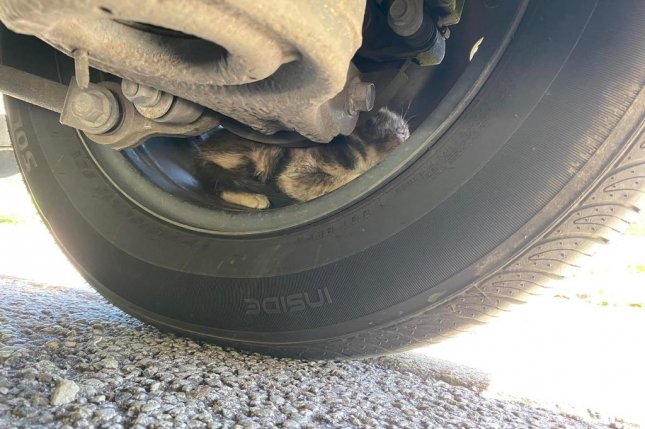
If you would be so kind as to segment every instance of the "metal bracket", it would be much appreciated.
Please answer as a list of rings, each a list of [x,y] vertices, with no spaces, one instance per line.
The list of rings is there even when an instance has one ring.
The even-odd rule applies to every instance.
[[[138,145],[148,138],[156,136],[196,136],[220,125],[219,115],[187,101],[175,98],[169,111],[163,116],[169,122],[160,122],[142,116],[121,92],[121,86],[113,82],[105,82],[100,84],[88,83],[85,91],[79,87],[77,78],[73,77],[68,87],[59,83],[4,65],[0,65],[0,92],[61,114],[60,119],[61,124],[82,130],[90,139],[99,144],[107,145],[116,149],[124,149]]]
[[[115,149],[122,149],[131,148],[143,143],[146,139],[157,136],[196,136],[204,133],[220,124],[220,117],[214,112],[207,110],[194,122],[187,124],[174,124],[158,122],[142,115],[138,112],[132,103],[128,101],[122,93],[120,84],[112,82],[105,82],[100,85],[112,92],[116,97],[121,107],[121,118],[117,127],[112,131],[102,134],[96,134],[85,131],[86,136],[96,143],[109,146]]]

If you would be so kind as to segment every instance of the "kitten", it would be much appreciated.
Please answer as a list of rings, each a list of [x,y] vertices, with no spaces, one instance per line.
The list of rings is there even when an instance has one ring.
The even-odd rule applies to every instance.
[[[217,192],[224,201],[249,208],[266,209],[271,205],[267,195],[283,194],[296,201],[308,201],[328,193],[350,182],[380,162],[384,157],[408,138],[410,133],[405,118],[383,107],[349,136],[337,136],[330,143],[301,148],[291,148],[248,141],[227,131],[219,132],[209,140],[199,144],[197,161],[200,174],[207,187]]]

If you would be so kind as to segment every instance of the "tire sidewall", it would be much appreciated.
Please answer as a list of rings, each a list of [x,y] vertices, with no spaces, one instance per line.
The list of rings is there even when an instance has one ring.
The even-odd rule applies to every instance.
[[[491,272],[537,234],[550,220],[544,216],[531,227],[524,227],[521,240],[511,247],[501,245],[538,212],[533,207],[515,207],[518,214],[508,212],[504,220],[489,213],[468,212],[468,200],[478,189],[470,181],[488,172],[473,172],[468,166],[491,163],[530,115],[545,91],[536,84],[535,94],[521,95],[508,90],[529,80],[549,85],[567,59],[572,46],[533,55],[532,61],[554,68],[531,76],[516,74],[526,65],[518,65],[525,48],[522,43],[533,43],[535,22],[528,20],[493,76],[464,115],[431,150],[397,178],[357,205],[318,222],[274,236],[246,237],[218,237],[176,227],[149,215],[118,192],[100,171],[74,131],[60,126],[54,114],[13,100],[7,104],[9,125],[21,168],[39,208],[65,250],[102,291],[135,307],[188,325],[207,328],[213,335],[245,341],[305,341],[343,335],[419,312],[459,292],[483,274]],[[499,186],[508,186],[508,198],[520,198],[510,189],[513,185],[530,196],[529,182],[538,180],[527,174],[524,178],[499,177]],[[561,199],[565,208],[594,180],[592,175]],[[506,110],[515,112],[508,119],[489,125]],[[575,46],[578,35],[562,34],[563,39]],[[591,156],[591,151],[577,160],[581,168]],[[560,183],[567,183],[578,171],[561,176]],[[581,20],[573,15],[566,17],[573,25]],[[531,13],[545,15],[550,13],[537,8]],[[546,35],[536,40],[546,44]]]

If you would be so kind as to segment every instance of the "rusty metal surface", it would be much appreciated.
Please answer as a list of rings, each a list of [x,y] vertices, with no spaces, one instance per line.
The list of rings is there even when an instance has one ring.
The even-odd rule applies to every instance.
[[[347,134],[353,130],[358,115],[349,113],[349,88],[347,82],[355,80],[359,73],[349,63],[361,43],[361,29],[366,0],[324,0],[315,1],[267,0],[225,0],[214,2],[195,0],[141,0],[137,1],[113,0],[0,0],[0,19],[13,31],[37,36],[70,55],[79,49],[87,53],[91,66],[201,104],[268,134],[283,130],[294,130],[315,141],[326,142],[339,133]]]
[[[62,112],[60,118],[60,123],[71,127],[98,134],[104,133],[114,128],[120,122],[121,116],[121,108],[116,98],[115,94],[103,86],[89,82],[86,89],[82,89],[73,78],[69,86]]]
[[[146,139],[157,136],[194,136],[199,135],[219,125],[220,121],[219,116],[211,111],[206,111],[195,121],[186,124],[173,124],[155,121],[140,114],[130,102],[122,94],[120,85],[113,82],[105,82],[99,85],[109,89],[112,94],[117,97],[122,110],[119,124],[117,128],[107,133],[97,134],[85,131],[86,136],[96,143],[109,146],[115,149],[131,148],[143,143]]]
[[[121,92],[127,100],[133,103],[138,112],[148,118],[153,119],[158,122],[163,122],[177,124],[186,124],[191,123],[198,119],[204,111],[204,107],[186,100],[158,90],[158,89],[135,83],[124,78],[121,83]]]
[[[68,89],[66,85],[44,79],[38,76],[6,65],[0,64],[0,93],[16,98],[59,113],[63,111],[63,107],[66,95]]]
[[[136,146],[148,138],[158,136],[196,136],[220,125],[220,115],[187,101],[171,96],[174,100],[169,110],[160,118],[154,119],[143,116],[122,92],[121,85],[114,82],[88,83],[86,89],[81,88],[76,77],[72,78],[68,87],[56,82],[4,65],[0,65],[0,92],[13,97],[61,114],[60,119],[61,124],[84,131],[89,138],[97,143],[109,146],[115,149],[123,149]]]
[[[438,27],[434,21],[440,18],[442,13],[448,13],[441,9],[432,8],[421,0],[397,0],[391,3],[389,9],[383,7],[376,2],[371,1],[367,5],[365,21],[363,32],[363,44],[358,52],[358,56],[372,61],[381,62],[411,60],[422,66],[433,66],[441,63],[445,55],[446,44],[445,40],[449,34],[448,27]],[[457,0],[434,0],[448,2]]]

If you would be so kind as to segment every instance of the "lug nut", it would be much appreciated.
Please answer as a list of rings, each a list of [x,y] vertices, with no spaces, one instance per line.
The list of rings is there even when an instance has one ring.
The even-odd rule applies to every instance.
[[[369,111],[373,108],[375,100],[375,88],[374,83],[358,81],[350,85],[348,93],[348,101],[347,110],[350,115],[354,115],[361,111]]]

